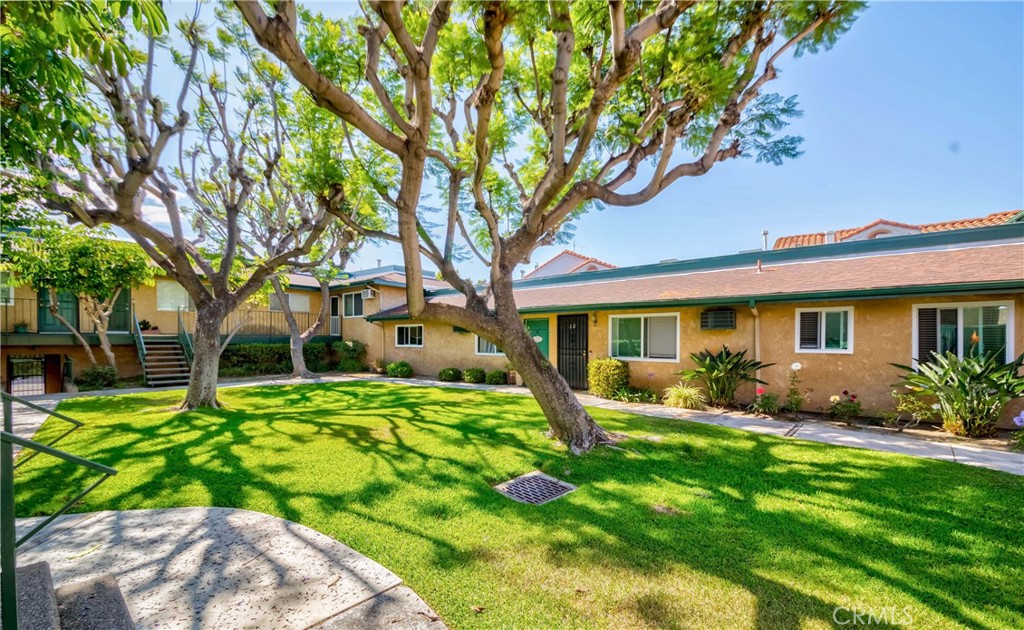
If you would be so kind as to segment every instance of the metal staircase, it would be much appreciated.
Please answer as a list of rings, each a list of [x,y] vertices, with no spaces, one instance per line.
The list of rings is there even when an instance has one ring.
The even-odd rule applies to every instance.
[[[181,342],[173,335],[147,335],[145,341],[146,352],[143,361],[146,385],[151,387],[187,385],[189,380],[190,372],[190,365]]]

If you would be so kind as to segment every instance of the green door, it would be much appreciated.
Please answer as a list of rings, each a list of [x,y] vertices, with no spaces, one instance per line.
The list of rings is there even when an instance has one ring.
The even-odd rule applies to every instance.
[[[541,352],[546,358],[550,358],[549,353],[549,320],[546,318],[542,319],[528,319],[524,320],[528,332],[537,344]]]
[[[122,289],[112,308],[108,324],[108,331],[113,332],[128,332],[130,329],[130,320],[131,298],[129,289]]]
[[[69,332],[66,327],[51,314],[49,308],[49,291],[39,291],[38,296],[38,332]],[[71,326],[78,329],[78,298],[72,293],[58,293],[58,310],[61,316],[68,321]]]

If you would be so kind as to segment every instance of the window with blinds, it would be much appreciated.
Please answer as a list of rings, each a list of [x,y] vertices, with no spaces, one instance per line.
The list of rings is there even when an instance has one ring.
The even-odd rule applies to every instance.
[[[623,359],[641,359],[674,361],[678,359],[678,315],[647,315],[643,316],[611,316],[610,356]]]
[[[1008,335],[1012,306],[1009,302],[997,304],[930,305],[916,307],[915,328],[916,343],[914,360],[919,363],[930,362],[936,354],[955,353],[959,358],[994,353],[1004,362],[1012,357],[1012,339]]]
[[[853,345],[852,320],[853,307],[813,309],[797,309],[796,324],[796,340],[795,347],[797,352],[851,353]]]
[[[476,339],[476,355],[489,355],[504,356],[504,353],[493,343],[481,337],[477,336]]]

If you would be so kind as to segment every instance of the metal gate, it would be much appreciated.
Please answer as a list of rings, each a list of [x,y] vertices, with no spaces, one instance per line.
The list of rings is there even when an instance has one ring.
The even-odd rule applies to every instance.
[[[45,361],[43,355],[8,355],[6,367],[7,380],[7,391],[14,396],[36,395],[45,393]]]
[[[557,319],[557,355],[558,371],[573,389],[587,389],[588,335],[588,317],[585,313],[580,315],[560,315]]]

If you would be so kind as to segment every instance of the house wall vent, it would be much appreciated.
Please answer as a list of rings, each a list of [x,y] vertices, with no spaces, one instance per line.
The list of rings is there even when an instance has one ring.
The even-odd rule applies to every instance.
[[[700,325],[701,330],[727,330],[736,328],[736,311],[733,309],[708,309],[701,312]]]

